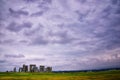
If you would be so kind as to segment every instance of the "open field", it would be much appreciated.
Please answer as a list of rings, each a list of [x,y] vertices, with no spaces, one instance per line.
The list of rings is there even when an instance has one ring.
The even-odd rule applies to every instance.
[[[0,80],[120,80],[120,70],[113,70],[111,71],[106,71],[92,72],[76,72],[62,73],[20,73],[8,72],[10,73],[4,72],[0,72]]]

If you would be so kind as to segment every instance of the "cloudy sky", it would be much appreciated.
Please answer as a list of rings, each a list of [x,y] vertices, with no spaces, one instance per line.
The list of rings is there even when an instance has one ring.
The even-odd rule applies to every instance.
[[[12,70],[14,66],[15,67],[19,68],[18,67],[22,66],[22,64],[28,64],[26,65],[32,64],[49,66],[53,66],[53,70],[78,70],[91,69],[112,68],[116,68],[120,67],[120,0],[0,0],[0,71]]]

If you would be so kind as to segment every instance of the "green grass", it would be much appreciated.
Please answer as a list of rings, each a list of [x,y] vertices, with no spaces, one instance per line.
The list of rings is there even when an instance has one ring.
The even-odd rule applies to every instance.
[[[110,71],[106,71],[92,72],[76,72],[62,73],[21,73],[7,72],[9,73],[5,72],[0,72],[0,80],[120,80],[120,70],[112,70]]]

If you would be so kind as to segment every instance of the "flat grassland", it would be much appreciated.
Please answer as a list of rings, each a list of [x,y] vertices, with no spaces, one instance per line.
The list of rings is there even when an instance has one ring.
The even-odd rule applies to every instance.
[[[60,73],[28,73],[30,72],[26,73],[22,73],[21,71],[21,73],[7,72],[9,73],[5,72],[0,72],[0,80],[120,80],[120,70],[113,70],[109,71],[105,71],[93,72],[74,72]]]

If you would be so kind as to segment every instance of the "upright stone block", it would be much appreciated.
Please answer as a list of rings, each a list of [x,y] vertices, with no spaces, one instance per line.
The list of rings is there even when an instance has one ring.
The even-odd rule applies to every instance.
[[[23,68],[20,67],[19,70],[19,72],[23,72]]]
[[[46,72],[52,72],[52,67],[47,67],[46,70]]]
[[[40,65],[39,70],[40,68],[40,72],[44,72],[45,70],[45,66]]]
[[[16,72],[16,67],[14,67],[13,72]]]
[[[28,72],[28,66],[24,64],[23,65],[23,72]]]
[[[34,64],[30,64],[30,72],[34,72],[34,68],[37,66]]]

